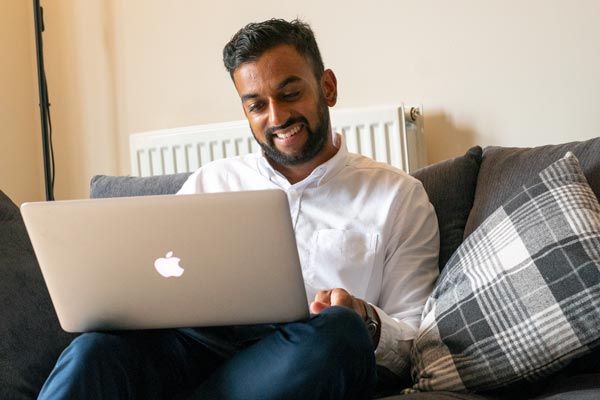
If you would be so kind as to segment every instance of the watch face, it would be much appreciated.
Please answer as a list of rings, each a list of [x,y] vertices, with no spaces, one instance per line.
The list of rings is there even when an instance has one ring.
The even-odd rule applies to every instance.
[[[373,336],[376,334],[377,328],[377,324],[373,321],[369,321],[367,324],[367,329],[369,333]]]

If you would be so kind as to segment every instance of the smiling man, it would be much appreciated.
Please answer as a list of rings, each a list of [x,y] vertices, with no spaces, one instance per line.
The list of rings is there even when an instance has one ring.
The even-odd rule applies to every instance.
[[[241,99],[244,110],[254,136],[274,168],[286,176],[291,183],[296,183],[307,177],[315,168],[335,155],[338,149],[334,146],[330,125],[328,107],[335,105],[337,96],[336,79],[331,70],[323,71],[318,78],[309,61],[291,45],[281,44],[265,51],[257,61],[243,63],[231,72],[234,83]]]
[[[378,389],[397,384],[408,377],[410,348],[419,323],[421,311],[437,277],[438,229],[435,213],[421,184],[400,170],[348,152],[342,136],[332,132],[328,109],[337,102],[337,81],[333,71],[325,69],[311,28],[303,22],[274,19],[244,26],[223,49],[224,62],[239,95],[248,122],[261,152],[209,163],[190,176],[178,194],[269,189],[281,189],[287,193],[311,315],[309,320],[284,324],[239,327],[195,328],[148,332],[87,333],[77,338],[62,354],[39,398],[111,398],[320,399],[366,399]]]

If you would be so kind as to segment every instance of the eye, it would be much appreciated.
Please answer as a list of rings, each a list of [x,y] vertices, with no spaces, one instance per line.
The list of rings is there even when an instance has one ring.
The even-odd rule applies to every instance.
[[[249,113],[250,111],[251,113],[260,111],[263,106],[263,103],[261,102],[254,102],[256,103],[251,103],[247,108]]]
[[[292,101],[296,99],[300,96],[300,91],[294,91],[296,92],[285,93],[283,94],[283,98],[288,101]]]

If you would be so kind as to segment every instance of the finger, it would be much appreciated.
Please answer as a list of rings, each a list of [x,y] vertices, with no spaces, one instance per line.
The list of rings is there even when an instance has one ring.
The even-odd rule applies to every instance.
[[[331,305],[340,306],[344,306],[349,308],[353,308],[353,296],[349,294],[346,290],[340,288],[336,288],[331,291]]]
[[[338,288],[332,290],[331,295],[331,305],[335,305],[344,306],[350,308],[360,315],[363,319],[366,318],[366,313],[365,309],[366,303],[362,300],[353,296],[343,289]]]
[[[314,301],[316,302],[325,303],[323,304],[331,305],[331,296],[332,290],[322,290],[316,293]]]
[[[354,298],[353,305],[353,307],[354,311],[358,313],[363,319],[364,320],[367,316],[366,311],[366,307],[368,307],[368,305],[364,300],[356,298]]]
[[[314,314],[318,314],[324,309],[331,305],[331,290],[322,290],[317,293],[314,300],[310,306],[310,312]]]

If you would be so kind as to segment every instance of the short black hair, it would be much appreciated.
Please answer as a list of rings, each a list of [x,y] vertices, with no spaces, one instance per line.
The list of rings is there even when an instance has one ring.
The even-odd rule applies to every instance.
[[[288,21],[275,18],[257,23],[251,23],[240,29],[226,45],[223,50],[223,62],[232,79],[236,69],[243,63],[255,61],[266,51],[281,44],[292,45],[300,54],[308,59],[312,66],[315,75],[318,81],[324,72],[324,66],[313,31],[308,24],[298,19]]]

